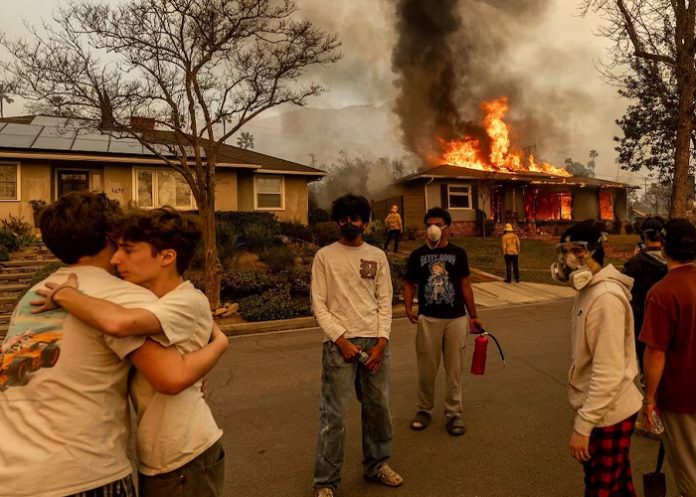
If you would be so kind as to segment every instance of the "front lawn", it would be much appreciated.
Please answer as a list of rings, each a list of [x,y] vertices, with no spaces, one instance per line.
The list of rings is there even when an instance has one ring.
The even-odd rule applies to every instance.
[[[557,283],[550,277],[550,266],[555,260],[555,246],[558,242],[558,238],[546,239],[521,239],[520,270],[522,281],[552,284]],[[467,251],[470,266],[501,277],[505,277],[505,264],[500,249],[500,238],[461,237],[452,239],[453,243],[462,247]],[[605,245],[606,263],[612,263],[619,269],[623,268],[623,263],[631,256],[638,240],[638,235],[611,235]],[[405,241],[400,244],[400,251],[410,251],[421,245],[421,241]]]

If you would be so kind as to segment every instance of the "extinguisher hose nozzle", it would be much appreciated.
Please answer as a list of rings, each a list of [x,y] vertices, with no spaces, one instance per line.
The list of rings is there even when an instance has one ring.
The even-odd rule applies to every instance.
[[[506,367],[506,364],[504,354],[502,348],[499,343],[495,336],[490,333],[486,332],[484,332],[484,334],[491,337],[495,343],[499,351],[504,367]]]

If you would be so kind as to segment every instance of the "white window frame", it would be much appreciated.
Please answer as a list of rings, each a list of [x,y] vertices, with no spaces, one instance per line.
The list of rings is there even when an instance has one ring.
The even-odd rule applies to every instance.
[[[473,210],[473,205],[472,184],[447,184],[448,206],[448,210]],[[459,197],[467,197],[469,200],[469,207],[452,207],[451,200],[452,196]],[[468,188],[468,193],[458,192],[452,192],[451,189],[452,187],[459,188]]]
[[[0,165],[7,166],[12,166],[12,165],[16,166],[16,199],[0,199],[0,202],[17,202],[21,201],[21,163],[13,161],[1,161]]]
[[[254,175],[253,182],[253,186],[254,208],[255,211],[285,211],[285,179],[283,175],[275,175],[269,174],[267,175]],[[280,193],[281,199],[281,207],[258,207],[258,198],[257,179],[267,179],[269,178],[279,178],[281,181]]]
[[[154,209],[162,207],[159,202],[158,175],[159,172],[174,172],[180,174],[182,174],[173,169],[138,167],[132,167],[132,196],[135,205],[142,209]],[[145,171],[153,173],[152,192],[153,205],[148,207],[139,206],[138,189],[138,173]],[[191,204],[187,207],[172,205],[173,209],[185,211],[197,209],[197,204],[192,192],[191,193]]]

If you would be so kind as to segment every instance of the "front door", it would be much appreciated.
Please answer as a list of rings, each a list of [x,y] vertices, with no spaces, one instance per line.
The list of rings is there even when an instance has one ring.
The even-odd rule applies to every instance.
[[[89,191],[90,187],[89,180],[89,171],[83,170],[57,170],[58,179],[57,182],[58,197],[60,197],[67,193],[75,191]]]

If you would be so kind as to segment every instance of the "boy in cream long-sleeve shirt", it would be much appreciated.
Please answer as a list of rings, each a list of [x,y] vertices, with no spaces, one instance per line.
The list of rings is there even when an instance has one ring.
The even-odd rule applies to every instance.
[[[392,427],[388,399],[389,364],[390,352],[388,343],[391,327],[392,286],[388,261],[384,252],[362,241],[362,232],[369,219],[371,209],[367,199],[348,194],[334,201],[331,218],[337,222],[342,235],[339,241],[318,251],[313,261],[311,290],[313,312],[325,335],[322,359],[322,386],[320,404],[319,434],[315,462],[314,483],[315,497],[332,497],[340,481],[340,472],[343,459],[346,411],[353,387],[361,404],[363,440],[363,473],[365,478],[389,486],[399,486],[404,480],[386,464],[391,454]],[[367,353],[364,363],[360,356],[361,352]]]
[[[630,305],[632,279],[622,274],[610,264],[603,268],[604,254],[602,244],[602,233],[591,225],[578,224],[565,231],[557,248],[558,262],[552,266],[552,272],[557,280],[569,282],[578,292],[574,308],[571,334],[572,362],[569,374],[569,401],[576,414],[570,445],[571,456],[584,465],[586,497],[635,496],[629,457],[630,441],[634,428],[637,413],[640,409],[642,396],[636,384],[638,370],[633,329],[633,317]]]

